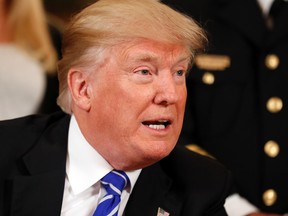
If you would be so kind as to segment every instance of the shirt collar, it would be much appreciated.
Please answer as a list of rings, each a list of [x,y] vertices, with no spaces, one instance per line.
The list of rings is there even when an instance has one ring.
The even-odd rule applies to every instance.
[[[72,115],[69,128],[68,141],[68,154],[66,166],[66,172],[68,180],[71,186],[72,191],[76,195],[84,191],[93,185],[97,182],[104,176],[112,170],[114,169],[86,140],[81,131],[74,115]],[[127,191],[131,192],[141,171],[141,169],[133,171],[126,172],[130,180],[130,187]]]
[[[262,10],[264,15],[268,15],[271,7],[273,3],[274,0],[257,0]]]

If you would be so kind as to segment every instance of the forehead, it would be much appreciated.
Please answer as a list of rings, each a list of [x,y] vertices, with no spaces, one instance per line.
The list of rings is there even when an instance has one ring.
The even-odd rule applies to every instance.
[[[137,40],[121,44],[114,47],[116,56],[122,60],[139,61],[156,61],[166,59],[177,61],[184,59],[190,61],[191,55],[188,48],[181,44],[170,43],[166,43],[145,39],[139,39]]]

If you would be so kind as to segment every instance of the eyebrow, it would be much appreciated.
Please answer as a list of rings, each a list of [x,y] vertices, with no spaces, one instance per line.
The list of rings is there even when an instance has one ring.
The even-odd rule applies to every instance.
[[[132,56],[131,59],[135,61],[142,62],[157,62],[159,58],[159,56],[155,55],[152,53],[144,53],[146,54],[141,54],[137,55],[137,54]],[[191,61],[191,59],[189,55],[182,55],[184,56],[179,56],[181,57],[177,60],[176,64],[181,62],[186,61],[187,61],[189,65]]]
[[[132,60],[146,62],[158,62],[156,61],[160,58],[158,56],[151,54],[153,53],[147,54],[146,52],[145,54],[141,53],[143,54],[140,54],[136,55],[138,54],[131,56],[131,58]]]

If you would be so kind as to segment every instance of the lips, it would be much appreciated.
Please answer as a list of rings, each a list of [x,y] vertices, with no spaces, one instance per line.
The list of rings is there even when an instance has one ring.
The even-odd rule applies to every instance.
[[[162,119],[160,120],[150,121],[146,121],[142,122],[142,124],[152,129],[158,130],[162,130],[166,128],[170,125],[171,125],[171,121],[170,120]]]

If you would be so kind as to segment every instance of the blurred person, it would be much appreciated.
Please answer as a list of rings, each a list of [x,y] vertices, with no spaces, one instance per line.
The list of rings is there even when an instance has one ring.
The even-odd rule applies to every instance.
[[[240,0],[165,0],[164,2],[193,17],[206,29],[209,41],[205,55],[200,55],[195,59],[195,63],[187,80],[188,97],[183,130],[179,140],[179,145],[188,145],[189,149],[199,150],[217,159],[230,169],[235,179],[235,188],[238,193],[231,195],[225,204],[228,214],[233,216],[254,215],[280,215],[288,212],[288,170],[285,165],[288,161],[288,111],[287,107],[288,103],[288,65],[287,61],[288,51],[288,2],[283,0]]]
[[[44,94],[45,88],[45,76],[44,71],[40,64],[31,57],[26,53],[20,49],[10,44],[1,44],[0,47],[0,106],[0,119],[8,119],[35,113],[37,112],[38,107],[42,100]]]
[[[0,29],[1,33],[0,38],[0,77],[0,99],[1,103],[0,110],[0,119],[12,118],[35,113],[40,112],[41,103],[43,103],[45,94],[47,95],[46,90],[50,86],[47,82],[48,78],[53,76],[57,79],[56,70],[57,55],[56,50],[51,40],[52,32],[55,39],[57,35],[52,26],[48,30],[48,24],[45,16],[45,12],[41,0],[1,0],[0,5]],[[53,102],[56,106],[56,96]]]
[[[72,19],[63,35],[63,57],[58,65],[60,87],[59,104],[66,113],[61,112],[43,116],[30,116],[14,120],[0,122],[1,149],[0,154],[0,215],[11,215],[47,216],[56,215],[68,216],[107,215],[145,216],[150,215],[166,216],[170,215],[179,216],[227,215],[224,208],[224,202],[230,188],[230,172],[215,160],[199,155],[180,146],[174,149],[182,127],[186,97],[185,75],[192,60],[202,48],[206,38],[202,30],[192,19],[177,12],[156,0],[100,0],[86,8]],[[108,208],[111,201],[113,208]]]

